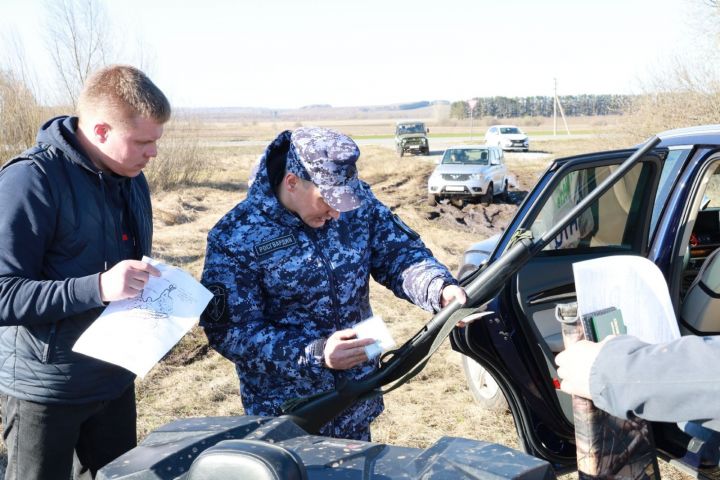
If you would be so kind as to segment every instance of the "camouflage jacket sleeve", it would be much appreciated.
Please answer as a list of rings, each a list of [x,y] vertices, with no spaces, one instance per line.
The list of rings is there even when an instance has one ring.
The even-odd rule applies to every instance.
[[[651,421],[675,422],[693,420],[720,419],[720,404],[717,400],[717,393],[720,386],[720,370],[716,367],[720,362],[720,336],[704,337],[689,336],[664,344],[647,344],[632,336],[624,335],[610,340],[604,345],[592,366],[590,376],[590,390],[596,406],[616,416],[625,417],[630,413]]]
[[[374,279],[394,292],[396,296],[403,298],[428,311],[438,311],[440,307],[440,294],[444,286],[458,283],[446,267],[433,257],[432,253],[424,244],[417,233],[404,224],[401,219],[375,198],[371,197],[373,208],[371,224],[371,246],[372,250],[371,273]]]
[[[201,317],[200,324],[204,329],[211,347],[243,369],[251,369],[256,374],[267,374],[294,379],[313,378],[332,374],[324,367],[322,354],[325,338],[308,338],[306,333],[274,324],[264,317],[263,310],[265,302],[258,271],[249,255],[231,251],[224,241],[209,236],[202,282],[215,295]]]

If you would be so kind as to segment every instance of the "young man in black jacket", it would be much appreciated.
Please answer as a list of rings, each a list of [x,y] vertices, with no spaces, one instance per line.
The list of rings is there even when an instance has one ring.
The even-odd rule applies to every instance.
[[[9,453],[6,479],[68,479],[73,468],[73,453],[77,453],[76,471],[89,471],[93,476],[102,466],[136,445],[136,416],[133,374],[125,369],[72,351],[75,341],[101,313],[107,302],[135,296],[158,270],[139,259],[151,252],[152,218],[149,189],[141,170],[157,155],[157,144],[172,110],[166,97],[143,72],[129,66],[115,65],[101,69],[87,80],[78,102],[77,117],[57,117],[47,122],[39,131],[36,145],[0,168],[0,370],[0,394],[4,441]]]

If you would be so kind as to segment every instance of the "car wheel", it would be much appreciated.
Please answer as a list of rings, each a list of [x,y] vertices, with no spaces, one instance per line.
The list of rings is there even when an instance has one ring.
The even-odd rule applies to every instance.
[[[473,396],[483,409],[497,412],[509,410],[508,404],[496,381],[489,372],[479,364],[467,356],[462,355],[462,363],[470,391]]]
[[[430,155],[430,153],[429,146],[424,149],[424,155]]]
[[[399,152],[399,156],[402,157],[404,156],[404,149],[401,148]]]
[[[436,206],[438,202],[438,199],[436,195],[432,194],[428,194],[427,200],[427,204],[430,206]]]
[[[493,184],[489,183],[487,190],[483,198],[483,202],[487,205],[493,204],[494,196]]]

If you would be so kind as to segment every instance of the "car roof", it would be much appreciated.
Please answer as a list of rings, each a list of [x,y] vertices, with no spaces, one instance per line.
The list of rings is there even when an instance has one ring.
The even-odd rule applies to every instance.
[[[677,145],[717,144],[720,144],[720,124],[713,124],[711,125],[703,125],[669,130],[656,134],[662,140],[660,145],[665,147]]]
[[[497,125],[492,125],[488,128],[497,127],[505,127],[516,128],[520,128],[516,125],[506,124],[495,124]]]
[[[483,144],[465,144],[461,145],[455,145],[447,147],[446,150],[451,150],[458,149],[456,150],[469,149],[482,149],[497,148],[492,146]]]
[[[426,122],[419,120],[398,120],[397,122],[396,120],[396,125],[407,124],[423,124]]]

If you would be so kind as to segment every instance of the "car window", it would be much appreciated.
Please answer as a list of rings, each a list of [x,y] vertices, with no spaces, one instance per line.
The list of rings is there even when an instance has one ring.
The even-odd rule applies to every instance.
[[[668,197],[671,191],[672,186],[678,175],[680,169],[690,153],[690,149],[686,147],[679,149],[670,150],[667,156],[664,160],[658,187],[655,198],[651,220],[650,232],[653,233],[660,215]]]
[[[489,161],[489,153],[488,149],[448,149],[443,156],[442,163],[445,164],[460,164],[483,165],[487,165]]]
[[[425,129],[424,124],[402,124],[397,127],[398,134],[422,133],[425,133]]]
[[[515,127],[504,127],[500,128],[500,133],[503,134],[517,134],[521,133],[519,129]]]
[[[638,249],[636,233],[641,224],[638,219],[643,194],[649,186],[651,164],[641,163],[634,167],[618,182],[592,204],[545,247],[545,251],[572,249],[613,248],[630,251]],[[539,238],[591,192],[616,169],[617,165],[604,165],[569,171],[555,186],[551,194],[530,227],[534,238]]]

